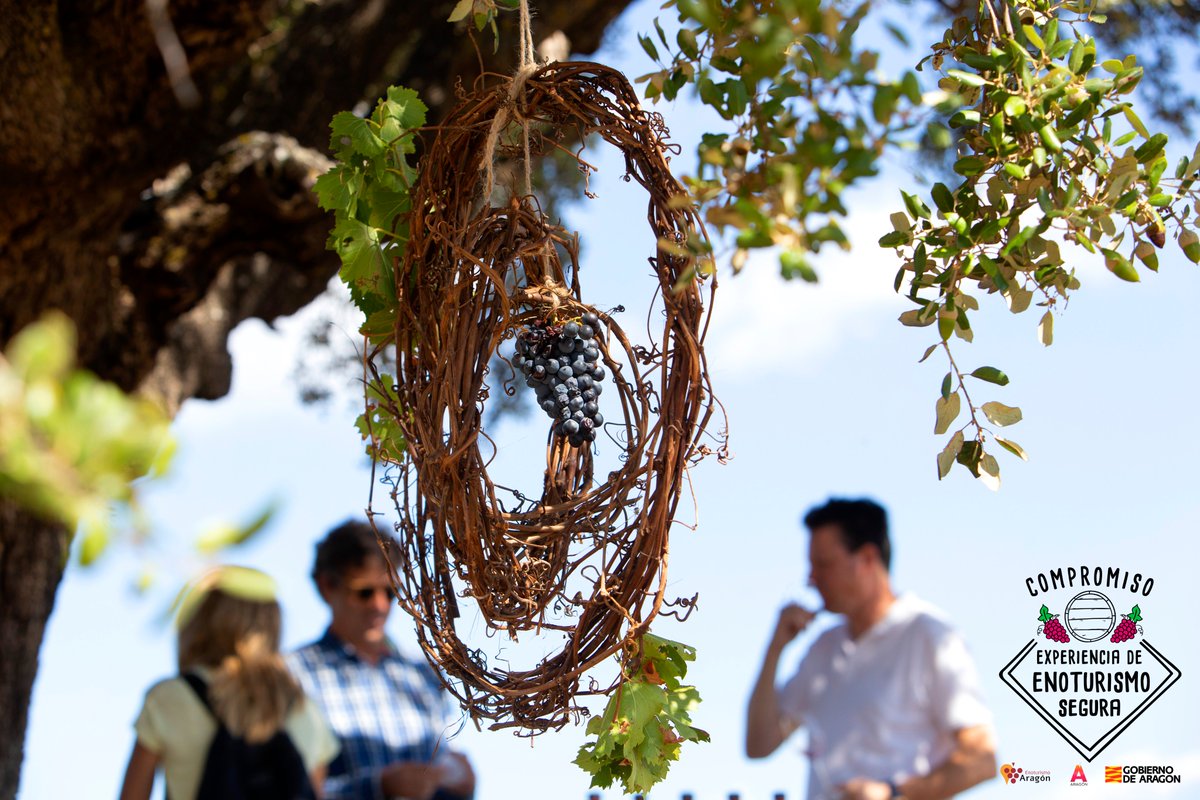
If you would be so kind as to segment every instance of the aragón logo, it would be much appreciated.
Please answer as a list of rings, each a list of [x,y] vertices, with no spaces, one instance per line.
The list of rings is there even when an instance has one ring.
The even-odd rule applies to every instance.
[[[1077,764],[1075,766],[1071,776],[1070,783],[1071,786],[1088,786],[1087,778],[1082,766],[1083,765]]]
[[[1119,736],[1180,678],[1180,671],[1145,638],[1147,611],[1143,604],[1153,591],[1154,579],[1122,569],[1082,566],[1055,569],[1026,579],[1026,591],[1041,604],[1022,605],[1035,635],[1000,672],[1000,678],[1089,763]]]
[[[999,776],[1003,782],[1008,784],[1027,783],[1048,783],[1050,779],[1050,772],[1045,770],[1027,770],[1022,767],[1018,767],[1015,761],[1001,765]]]

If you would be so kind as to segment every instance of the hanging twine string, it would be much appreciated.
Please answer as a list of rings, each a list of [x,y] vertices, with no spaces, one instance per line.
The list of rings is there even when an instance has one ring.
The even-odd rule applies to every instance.
[[[485,173],[484,189],[486,198],[490,198],[494,189],[494,169],[495,149],[500,136],[513,116],[522,124],[525,188],[526,195],[532,194],[531,161],[528,120],[520,111],[518,100],[527,79],[538,67],[531,29],[531,19],[528,0],[520,0],[520,41],[519,64],[510,86],[508,102],[503,104],[494,118],[484,146],[482,157]]]

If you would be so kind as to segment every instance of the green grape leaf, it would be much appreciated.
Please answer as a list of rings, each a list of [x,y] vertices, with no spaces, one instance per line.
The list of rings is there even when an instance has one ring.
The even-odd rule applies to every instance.
[[[665,778],[671,762],[678,760],[682,742],[709,742],[708,732],[691,725],[690,711],[699,703],[699,695],[694,687],[681,685],[680,681],[686,674],[687,663],[695,659],[695,650],[689,646],[647,633],[643,635],[638,655],[628,660],[622,681],[611,696],[602,714],[589,721],[587,733],[597,738],[581,747],[573,762],[592,775],[591,786],[606,788],[619,780],[627,794],[644,793]]]
[[[372,129],[370,122],[350,112],[340,112],[333,117],[330,125],[331,131],[330,148],[341,161],[348,161],[356,154],[370,158],[382,154],[386,144]]]
[[[362,293],[380,295],[394,300],[393,276],[389,256],[379,238],[377,229],[351,218],[340,219],[331,234],[331,246],[343,261],[339,275],[346,284]]]
[[[399,398],[394,389],[395,377],[384,373],[377,381],[368,382],[366,389],[366,410],[356,418],[355,425],[366,444],[366,453],[374,460],[400,464],[406,456],[407,446],[406,436],[396,417],[396,413],[400,411]]]
[[[355,215],[357,200],[363,189],[363,176],[357,169],[344,164],[338,164],[315,181],[314,190],[317,195],[319,207],[326,210],[343,212],[351,217]]]
[[[415,90],[399,86],[390,86],[387,92],[387,98],[382,107],[385,115],[395,120],[399,127],[407,131],[416,130],[426,123],[428,108],[420,99]]]

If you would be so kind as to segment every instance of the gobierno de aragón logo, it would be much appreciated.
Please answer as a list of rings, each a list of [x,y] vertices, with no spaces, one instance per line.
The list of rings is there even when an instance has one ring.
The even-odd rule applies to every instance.
[[[1153,577],[1121,568],[1080,565],[1051,569],[1025,578],[1025,594],[1035,602],[1021,601],[1021,626],[1035,635],[1000,672],[1000,679],[1086,760],[1091,761],[1120,735],[1180,678],[1180,670],[1146,639],[1147,618],[1153,616],[1151,596],[1155,585]]]

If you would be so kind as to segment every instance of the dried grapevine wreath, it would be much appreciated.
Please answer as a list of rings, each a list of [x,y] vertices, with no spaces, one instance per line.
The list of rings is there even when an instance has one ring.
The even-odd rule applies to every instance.
[[[577,694],[599,691],[596,685],[580,690],[585,671],[635,641],[664,606],[668,536],[689,464],[714,451],[700,441],[714,408],[702,347],[715,283],[697,270],[697,256],[708,249],[702,222],[668,168],[662,120],[644,111],[625,77],[613,69],[591,63],[555,63],[468,95],[438,129],[412,192],[411,237],[395,272],[397,373],[394,386],[376,385],[377,412],[403,431],[408,451],[389,466],[400,546],[389,561],[400,604],[415,618],[422,650],[452,680],[450,687],[473,718],[537,732],[567,723]],[[632,344],[611,316],[586,304],[580,293],[577,237],[547,220],[532,196],[514,197],[502,207],[492,206],[492,161],[498,148],[543,156],[573,130],[581,141],[595,133],[624,153],[627,174],[649,193],[649,224],[659,243],[650,262],[659,277],[657,310],[663,313],[662,337],[647,347]],[[535,501],[496,487],[488,475],[480,418],[490,390],[488,366],[502,343],[532,326],[553,329],[584,316],[598,327],[594,338],[624,416],[604,428],[624,449],[620,467],[594,483],[592,451],[551,430],[542,497]],[[455,626],[462,600],[472,600],[493,632],[561,631],[567,644],[529,669],[496,669],[461,640]]]

